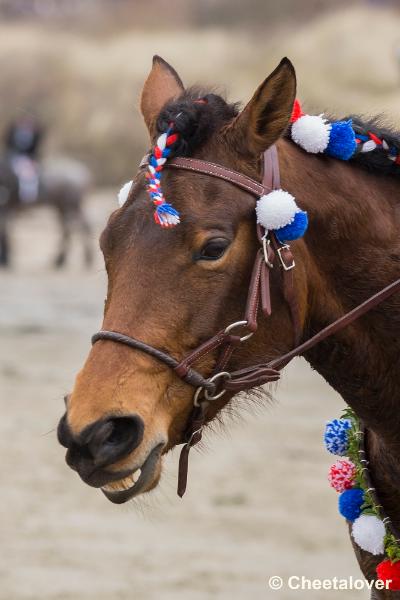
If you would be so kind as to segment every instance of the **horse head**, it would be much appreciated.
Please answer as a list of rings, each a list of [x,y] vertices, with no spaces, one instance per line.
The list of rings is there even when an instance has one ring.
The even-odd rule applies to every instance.
[[[241,318],[246,302],[252,268],[259,245],[256,234],[255,198],[227,181],[187,170],[163,169],[162,193],[180,214],[180,224],[173,227],[162,227],[152,217],[152,205],[145,173],[141,170],[132,184],[127,201],[112,214],[100,240],[108,277],[108,288],[102,329],[124,333],[160,350],[179,361],[220,330]],[[101,488],[111,500],[118,502],[154,488],[160,479],[162,455],[181,442],[193,407],[193,389],[162,362],[138,350],[101,338],[93,347],[66,403],[67,410],[59,425],[59,440],[67,449],[67,463],[90,485]],[[216,94],[200,92],[197,88],[185,89],[177,73],[162,58],[156,57],[142,93],[141,108],[153,148],[161,134],[171,129],[178,135],[172,139],[172,154],[206,160],[234,170],[258,181],[262,178],[261,155],[282,136],[288,126],[295,96],[296,81],[293,66],[286,58],[259,87],[242,111]],[[230,366],[237,369],[280,355],[292,346],[293,336],[290,314],[277,281],[280,273],[273,273],[271,290],[274,312],[268,323],[261,323],[255,335],[235,349]],[[218,348],[199,357],[195,369],[207,376],[213,371],[218,355]],[[215,418],[233,395],[232,390],[211,403],[206,422]]]

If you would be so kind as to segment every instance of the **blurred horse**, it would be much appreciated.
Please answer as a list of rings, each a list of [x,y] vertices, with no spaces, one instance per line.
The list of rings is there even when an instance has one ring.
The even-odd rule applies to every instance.
[[[39,182],[37,198],[31,202],[23,201],[20,191],[20,183],[9,161],[5,158],[0,161],[0,267],[7,267],[10,263],[10,242],[9,229],[12,218],[21,211],[45,205],[54,208],[60,225],[61,233],[60,245],[54,261],[54,266],[58,268],[64,266],[70,249],[72,232],[76,230],[82,238],[85,265],[89,267],[93,261],[93,255],[91,239],[91,228],[82,206],[84,196],[90,186],[91,176],[86,166],[79,162],[69,158],[60,157],[43,161],[39,168]]]

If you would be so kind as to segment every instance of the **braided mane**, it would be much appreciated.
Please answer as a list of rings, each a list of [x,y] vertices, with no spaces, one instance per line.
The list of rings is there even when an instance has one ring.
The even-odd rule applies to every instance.
[[[369,119],[363,119],[358,116],[350,116],[353,122],[353,127],[357,136],[369,139],[377,138],[381,143],[376,145],[376,148],[368,152],[362,152],[360,146],[351,161],[369,171],[380,173],[384,175],[388,175],[400,177],[400,133],[389,127],[381,123],[380,117],[376,117]],[[390,160],[389,156],[393,157]]]
[[[192,154],[194,150],[200,147],[217,131],[236,116],[239,111],[239,103],[227,103],[223,97],[210,91],[195,86],[186,90],[178,99],[167,104],[160,113],[157,122],[157,130],[159,134],[167,131],[169,123],[174,122],[174,129],[179,135],[179,140],[172,149],[173,155],[187,156]],[[356,115],[350,115],[343,120],[351,119],[356,135],[363,138],[363,142],[376,138],[382,143],[377,143],[376,148],[368,152],[362,151],[363,144],[359,144],[356,152],[350,160],[352,164],[357,165],[371,172],[400,177],[400,133],[383,123],[379,117],[375,117],[367,119]],[[205,102],[197,102],[200,98]],[[289,130],[286,137],[290,137]],[[333,116],[330,120],[336,120]]]

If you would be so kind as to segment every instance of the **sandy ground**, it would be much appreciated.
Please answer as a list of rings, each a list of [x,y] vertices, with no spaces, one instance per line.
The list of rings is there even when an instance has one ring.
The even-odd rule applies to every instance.
[[[228,422],[224,432],[208,435],[205,451],[192,453],[189,489],[182,501],[175,494],[178,452],[167,457],[161,487],[138,503],[115,507],[101,493],[84,485],[64,463],[64,451],[56,442],[55,427],[63,411],[63,397],[89,349],[89,337],[99,326],[106,282],[99,255],[96,268],[88,272],[80,264],[79,244],[74,249],[72,262],[63,273],[50,271],[49,264],[58,239],[51,212],[43,210],[21,217],[13,229],[17,263],[11,273],[0,273],[1,393],[0,443],[2,460],[0,600],[148,600],[276,598],[280,600],[310,598],[321,600],[338,597],[354,600],[369,597],[365,591],[291,591],[286,588],[273,592],[268,589],[269,576],[360,577],[343,521],[336,511],[337,498],[325,479],[331,459],[320,443],[325,420],[339,415],[344,402],[300,359],[289,368],[276,393],[277,403],[263,407],[249,406],[235,422]],[[87,207],[98,231],[115,202],[112,192],[92,196]]]

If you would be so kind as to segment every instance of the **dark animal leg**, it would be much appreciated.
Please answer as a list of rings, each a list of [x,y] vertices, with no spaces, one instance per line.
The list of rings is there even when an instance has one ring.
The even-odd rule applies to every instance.
[[[68,212],[59,208],[58,215],[60,221],[61,231],[61,240],[60,249],[54,261],[54,268],[61,268],[65,265],[68,251],[70,247],[71,235],[71,218]]]
[[[10,253],[9,232],[8,234],[9,226],[9,207],[8,205],[10,194],[9,190],[4,186],[0,185],[0,267],[8,267],[10,263]]]
[[[78,225],[80,232],[82,236],[84,255],[84,262],[86,267],[89,268],[93,265],[93,261],[94,257],[93,253],[92,236],[92,232],[90,224],[85,213],[82,209],[80,204],[77,209],[77,215]]]
[[[9,238],[7,229],[5,223],[1,223],[0,226],[0,267],[8,267],[10,263],[10,253]]]

